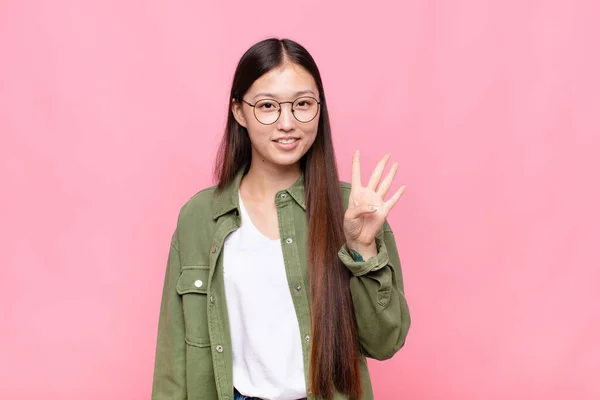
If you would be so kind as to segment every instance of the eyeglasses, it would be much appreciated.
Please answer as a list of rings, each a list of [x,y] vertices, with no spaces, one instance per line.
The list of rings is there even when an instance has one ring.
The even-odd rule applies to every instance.
[[[254,105],[242,99],[242,101],[253,108],[255,117],[262,125],[270,125],[275,123],[279,118],[281,114],[281,104],[292,104],[292,114],[294,115],[295,119],[302,123],[307,123],[311,121],[317,116],[321,102],[313,97],[301,97],[293,101],[279,102],[272,99],[265,99],[257,101]]]

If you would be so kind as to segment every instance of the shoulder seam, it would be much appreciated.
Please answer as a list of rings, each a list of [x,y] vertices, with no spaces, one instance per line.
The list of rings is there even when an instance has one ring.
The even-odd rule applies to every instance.
[[[207,194],[210,195],[214,194],[215,190],[217,186],[213,184],[213,186],[208,187],[201,190],[197,192],[190,197],[184,203],[180,208],[179,213],[179,218],[183,214],[186,209],[192,204],[197,197],[203,194]]]
[[[201,190],[197,192],[189,198],[185,205],[191,201],[193,199],[199,195],[205,193],[210,193],[210,194],[214,193],[217,187],[218,186],[214,185],[209,187],[208,187]]]

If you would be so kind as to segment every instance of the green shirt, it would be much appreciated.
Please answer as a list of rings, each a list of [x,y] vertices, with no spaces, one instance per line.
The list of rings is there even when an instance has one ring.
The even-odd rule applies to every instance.
[[[243,172],[225,190],[218,192],[214,186],[199,192],[182,207],[171,243],[161,302],[152,395],[152,400],[233,400],[233,366],[230,334],[223,276],[223,245],[226,237],[240,226],[238,191]],[[355,261],[344,244],[337,255],[352,273],[350,285],[362,354],[360,361],[364,400],[374,399],[365,357],[381,360],[389,359],[403,346],[410,324],[410,316],[404,292],[401,267],[393,233],[387,221],[376,237],[378,255],[362,262]],[[302,176],[288,189],[277,192],[275,199],[281,243],[288,282],[300,329],[307,386],[310,357],[311,312],[308,293],[307,228],[304,180]],[[340,183],[345,208],[349,205],[350,184]],[[339,393],[334,400],[347,399]],[[310,394],[307,400],[316,400]]]

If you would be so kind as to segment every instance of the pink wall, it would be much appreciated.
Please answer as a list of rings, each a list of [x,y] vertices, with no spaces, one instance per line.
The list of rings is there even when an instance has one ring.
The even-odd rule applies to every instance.
[[[178,1],[16,1],[0,2],[0,242],[0,399],[149,399],[160,292],[170,237],[179,208],[195,191],[210,184],[210,170],[222,128],[231,76],[239,56],[251,43],[271,35],[295,38],[312,51],[322,70],[329,100],[342,178],[349,179],[351,152],[359,148],[369,169],[386,150],[402,163],[399,179],[409,187],[391,218],[400,249],[414,323],[405,348],[392,361],[371,363],[377,399],[600,399],[600,262],[599,163],[593,159],[600,148],[600,4],[597,0],[495,1],[487,0],[378,2],[247,2],[229,3]]]

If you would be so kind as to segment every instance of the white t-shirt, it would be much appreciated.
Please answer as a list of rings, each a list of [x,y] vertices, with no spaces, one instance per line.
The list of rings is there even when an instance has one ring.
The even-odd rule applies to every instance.
[[[288,283],[280,240],[267,238],[253,224],[244,206],[240,195],[241,227],[227,237],[224,244],[224,277],[226,300],[230,323],[233,357],[233,386],[245,396],[274,400],[293,400],[307,397],[303,360],[301,335]]]

